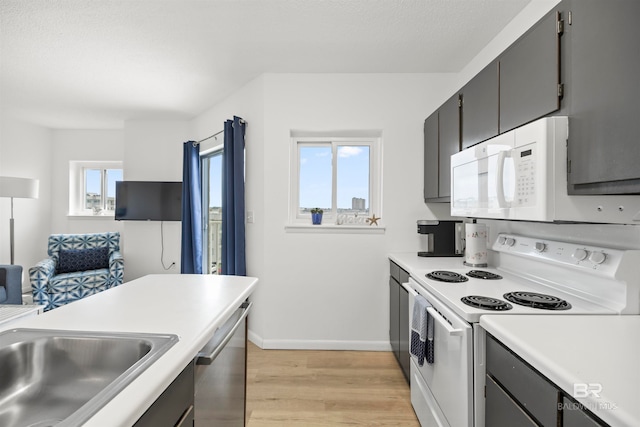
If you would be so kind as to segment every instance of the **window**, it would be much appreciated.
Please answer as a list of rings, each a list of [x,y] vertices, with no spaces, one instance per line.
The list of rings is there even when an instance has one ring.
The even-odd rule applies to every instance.
[[[321,208],[323,212],[323,224],[336,225],[368,225],[365,219],[375,214],[380,217],[380,182],[381,168],[379,162],[380,138],[368,137],[329,137],[292,137],[291,194],[291,202],[290,223],[310,224],[310,211],[314,208]]]
[[[113,215],[115,210],[115,182],[123,180],[123,175],[122,162],[86,162],[72,161],[70,164],[70,188],[69,211],[70,215]]]
[[[211,150],[201,153],[202,194],[203,212],[203,270],[209,274],[222,274],[221,268],[222,222],[222,186],[223,146],[221,145]]]

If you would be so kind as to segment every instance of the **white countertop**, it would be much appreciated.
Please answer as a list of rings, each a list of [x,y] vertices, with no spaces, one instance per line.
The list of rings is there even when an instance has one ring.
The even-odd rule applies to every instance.
[[[94,331],[177,334],[180,340],[120,393],[83,425],[87,427],[131,426],[147,409],[213,335],[215,331],[240,305],[253,291],[259,279],[249,277],[206,275],[149,275],[37,316],[24,318],[7,325],[0,325],[0,331],[17,328],[37,328]]]
[[[398,253],[392,253],[388,255],[389,258],[409,273],[421,270],[446,269],[457,269],[465,267],[463,263],[465,258],[463,256],[451,257],[419,257],[416,252],[400,252]]]
[[[569,395],[574,395],[574,384],[598,384],[590,388],[596,391],[602,385],[599,399],[591,394],[587,397],[575,397],[578,401],[611,426],[640,426],[640,407],[638,396],[640,389],[640,315],[567,316],[541,315],[521,316],[485,315],[480,318],[480,325],[544,375]]]

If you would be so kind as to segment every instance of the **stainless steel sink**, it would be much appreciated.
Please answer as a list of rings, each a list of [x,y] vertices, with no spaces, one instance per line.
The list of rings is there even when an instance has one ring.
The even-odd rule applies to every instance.
[[[85,422],[179,340],[176,335],[85,332],[61,330],[14,329],[0,333],[0,426],[13,427],[76,426]]]

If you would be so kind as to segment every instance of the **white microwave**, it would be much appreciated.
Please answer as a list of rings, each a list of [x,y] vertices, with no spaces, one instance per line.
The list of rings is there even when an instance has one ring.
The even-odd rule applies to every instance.
[[[569,196],[567,192],[567,144],[569,132],[568,117],[545,117],[454,154],[451,158],[451,216],[554,222],[580,222],[640,224],[640,196],[603,195],[599,196]]]

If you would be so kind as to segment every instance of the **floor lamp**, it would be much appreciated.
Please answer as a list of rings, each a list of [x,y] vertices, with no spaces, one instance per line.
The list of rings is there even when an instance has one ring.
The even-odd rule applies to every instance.
[[[0,176],[0,197],[4,197],[11,198],[10,234],[10,263],[14,265],[14,228],[13,205],[13,198],[38,198],[39,180],[34,179],[11,177],[6,177]]]

